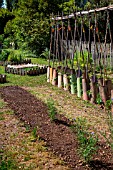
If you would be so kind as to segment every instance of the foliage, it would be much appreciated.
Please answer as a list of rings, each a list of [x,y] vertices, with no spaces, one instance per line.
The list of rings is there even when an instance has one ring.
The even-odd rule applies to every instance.
[[[52,121],[54,121],[56,118],[57,111],[54,105],[54,101],[51,99],[50,98],[47,102],[47,106],[49,111],[49,116]]]
[[[6,157],[2,158],[4,157],[2,157],[0,165],[0,170],[10,170],[15,169],[16,170],[17,168],[16,163],[12,160],[14,159],[9,159]]]
[[[50,58],[49,57],[50,50],[47,48],[45,48],[45,49],[40,56],[41,57],[46,59]]]
[[[75,11],[76,7],[74,6],[75,2],[74,0],[70,0],[68,1],[67,1],[59,5],[60,8],[63,9],[64,14],[68,12],[73,12],[74,9]]]
[[[9,48],[7,49],[2,49],[2,51],[0,55],[0,60],[3,61],[21,61],[25,59],[26,58],[34,56],[32,57],[34,57],[36,56],[32,54],[34,53],[30,53],[30,52],[26,50],[26,51],[19,49],[17,50]]]
[[[11,11],[17,7],[18,0],[6,0],[6,6],[9,11]]]
[[[15,45],[14,49],[20,48],[26,50],[26,49],[37,55],[40,55],[45,48],[48,47],[49,47],[49,26],[50,28],[49,21],[49,16],[54,10],[54,13],[57,12],[58,6],[57,2],[58,3],[62,3],[61,2],[60,0],[55,1],[55,0],[52,1],[52,3],[48,0],[44,1],[44,0],[37,1],[37,0],[30,0],[22,1],[24,0],[19,0],[17,4],[16,3],[16,8],[13,8],[13,13],[15,16],[16,17],[12,20],[9,20],[6,25],[4,31],[5,29],[5,35],[8,35]]]
[[[79,143],[79,152],[82,157],[83,157],[86,162],[90,162],[93,156],[96,153],[97,149],[97,145],[96,147],[98,140],[98,139],[96,135],[95,136],[94,132],[88,132],[88,128],[87,121],[85,118],[80,117],[76,119],[75,122],[74,129],[75,127]]]
[[[88,64],[90,66],[93,60],[92,59],[92,55],[87,53],[89,52],[88,51],[84,51],[82,52],[76,51],[74,55],[74,64],[78,67],[83,68]],[[78,66],[78,64],[79,64],[79,65]]]
[[[10,49],[2,49],[0,56],[0,61],[6,61],[7,60],[10,53]]]
[[[6,9],[2,8],[0,10],[0,34],[3,34],[4,32],[4,28],[6,24],[8,21],[9,20],[13,18],[15,16],[13,14]]]
[[[61,5],[60,3],[59,7],[62,8],[64,13],[68,13],[78,11],[76,10],[80,10],[86,5],[86,1],[88,4],[87,0],[75,0],[77,1],[73,0],[68,0],[70,1],[64,1]]]
[[[14,38],[12,39],[15,45],[15,48],[20,48],[26,50],[26,49],[31,51],[36,54],[41,53],[41,52],[44,48],[48,46],[49,32],[49,20],[45,17],[43,17],[43,14],[38,12],[38,11],[35,6],[35,10],[34,8],[34,3],[33,5],[32,3],[30,7],[30,2],[28,4],[20,2],[18,10],[15,10],[15,17],[14,19],[7,22],[5,29],[5,34],[8,34],[9,36]],[[26,7],[29,6],[29,8]]]
[[[32,133],[34,140],[37,136],[37,128],[35,127],[32,132]]]
[[[107,100],[105,104],[105,108],[108,110],[111,108],[112,100],[110,99],[111,100]]]
[[[24,53],[20,50],[11,50],[9,56],[8,57],[8,61],[12,61],[10,62],[15,61],[22,61],[24,58]]]
[[[14,44],[13,48],[16,49],[28,50],[32,53],[38,56],[47,48],[49,48],[50,34],[50,14],[54,12],[54,15],[58,14],[58,10],[60,15],[62,10],[62,8],[65,14],[71,12],[82,9],[83,8],[88,9],[96,7],[97,1],[97,0],[90,1],[84,0],[76,0],[78,1],[71,0],[67,1],[67,0],[62,1],[60,0],[52,0],[54,1],[46,0],[29,0],[31,1],[27,0],[26,1],[22,0],[16,0],[10,1],[12,0],[7,0],[7,9],[0,9],[0,34],[4,34],[4,42],[8,40],[10,45],[6,48],[12,48],[11,44]],[[104,0],[105,1],[98,1],[99,6],[104,6],[113,1],[111,0],[109,2]],[[103,23],[102,25],[99,18],[99,29],[100,27],[102,31],[103,29]],[[74,5],[75,2],[75,7]],[[103,37],[103,32],[102,35]]]
[[[88,10],[92,8],[92,3],[88,1],[85,5],[84,8],[86,10]]]
[[[0,36],[0,43],[4,42],[3,41],[4,35],[2,33]]]
[[[102,100],[100,94],[98,92],[97,96],[96,101],[97,104],[101,104],[102,102]]]

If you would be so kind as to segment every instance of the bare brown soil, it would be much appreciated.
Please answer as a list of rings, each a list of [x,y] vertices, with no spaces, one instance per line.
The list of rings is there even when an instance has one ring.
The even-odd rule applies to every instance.
[[[41,139],[43,139],[46,143],[49,149],[67,163],[70,167],[70,169],[74,169],[74,170],[78,169],[81,170],[92,169],[107,170],[112,170],[113,168],[113,156],[109,146],[107,146],[105,142],[101,141],[99,141],[98,145],[99,149],[97,153],[94,157],[90,164],[91,165],[87,165],[82,162],[77,151],[78,149],[78,142],[76,136],[77,135],[71,131],[70,126],[72,122],[62,115],[58,114],[57,121],[53,122],[50,119],[48,115],[47,106],[40,100],[39,100],[35,97],[25,90],[17,86],[7,86],[9,87],[4,87],[0,88],[0,90],[1,94],[4,99],[4,101],[8,103],[8,105],[22,121],[24,121],[26,125],[30,125],[32,129],[33,128],[36,127],[37,129],[37,133]]]

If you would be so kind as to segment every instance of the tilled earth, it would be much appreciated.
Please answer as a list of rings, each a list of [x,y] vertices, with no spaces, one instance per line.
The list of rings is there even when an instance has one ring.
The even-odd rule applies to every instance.
[[[40,100],[39,100],[31,94],[22,88],[21,88],[17,86],[6,86],[8,87],[4,87],[0,88],[0,90],[1,94],[4,99],[4,101],[8,103],[9,106],[21,120],[25,122],[26,125],[30,125],[32,129],[33,128],[36,127],[37,129],[37,133],[41,139],[43,139],[47,144],[48,148],[52,151],[68,164],[70,167],[70,169],[77,169],[81,170],[90,169],[108,170],[113,169],[113,156],[109,147],[103,142],[99,142],[98,144],[99,148],[98,153],[94,156],[93,160],[90,165],[90,166],[83,164],[79,156],[77,151],[78,147],[78,141],[77,141],[75,133],[73,133],[69,126],[73,123],[67,119],[67,118],[63,116],[58,114],[57,117],[58,120],[55,122],[51,121],[48,115],[47,106]]]

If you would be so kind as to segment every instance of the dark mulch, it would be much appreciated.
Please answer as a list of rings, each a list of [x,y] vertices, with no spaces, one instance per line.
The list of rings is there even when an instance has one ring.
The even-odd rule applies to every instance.
[[[80,160],[79,156],[77,152],[78,146],[78,144],[75,133],[73,133],[69,126],[73,123],[72,122],[68,120],[68,119],[61,115],[58,115],[57,119],[59,119],[57,121],[53,122],[49,118],[47,110],[47,106],[41,101],[37,99],[31,94],[25,90],[17,86],[7,86],[9,87],[4,87],[0,88],[1,95],[8,104],[9,106],[21,120],[25,122],[25,124],[28,124],[33,128],[38,126],[38,134],[47,144],[52,151],[61,158],[73,169],[85,170],[87,169],[98,170],[96,169],[103,170],[112,170],[113,168],[113,161],[111,152],[110,148],[105,146],[105,144],[101,142],[97,145],[99,145],[99,150],[90,164],[90,169],[87,165],[83,165]]]

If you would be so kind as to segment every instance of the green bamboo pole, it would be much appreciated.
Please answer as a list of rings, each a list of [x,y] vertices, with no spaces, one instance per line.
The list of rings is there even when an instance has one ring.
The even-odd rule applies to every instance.
[[[80,70],[80,64],[78,68],[77,82],[77,96],[80,97],[82,96],[82,90],[81,83]],[[82,51],[82,32],[83,26],[83,22],[82,21],[84,20],[81,19],[81,28],[80,41],[80,58],[82,54],[81,55]],[[78,64],[79,64],[79,63],[78,62]]]
[[[94,64],[93,69],[93,75],[95,79],[95,73],[96,61],[95,62],[96,54],[96,29],[97,21],[96,14],[96,10],[94,14],[95,19],[94,32],[94,55],[93,60]]]
[[[71,69],[70,81],[71,85],[71,94],[75,94],[76,92],[76,79],[75,70],[73,69]]]
[[[54,32],[54,41],[53,54],[53,64],[57,57],[56,54],[57,56],[57,52],[56,39],[56,33],[57,35],[56,31],[57,33],[56,23],[55,21]],[[54,64],[53,65],[54,67]]]
[[[103,85],[105,85],[105,76],[107,71],[106,68],[106,61],[105,63],[106,59],[106,55],[107,57],[106,52],[106,48],[107,38],[108,30],[109,18],[108,9],[107,12],[107,16],[106,29],[105,36],[104,49],[104,68],[103,81]]]
[[[76,21],[77,23],[76,19],[76,15],[75,15],[74,16],[74,23],[75,21],[74,26],[74,34],[73,38],[74,44],[73,52],[72,61],[72,66],[70,78],[71,88],[71,94],[75,94],[77,89],[76,88],[76,83],[77,83],[75,71],[73,67],[74,67],[74,54],[76,50],[76,41],[75,43],[76,39],[76,25],[77,27]],[[74,11],[74,15],[75,13]]]
[[[64,63],[63,52],[63,45],[64,33],[64,28],[63,19],[61,20],[62,22],[62,30],[61,43],[61,56],[62,64],[64,67]],[[63,17],[63,11],[62,13],[62,19]]]
[[[81,78],[79,77],[77,77],[77,97],[79,97],[79,99],[82,95],[81,82]]]

